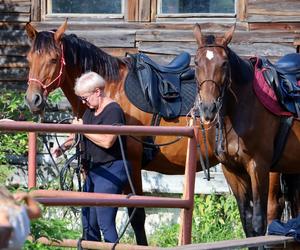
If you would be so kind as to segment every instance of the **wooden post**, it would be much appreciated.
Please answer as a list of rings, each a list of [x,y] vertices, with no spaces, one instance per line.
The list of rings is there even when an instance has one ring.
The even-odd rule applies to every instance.
[[[296,47],[296,52],[299,53],[300,53],[300,37],[296,37],[294,40],[294,44]]]
[[[41,21],[41,0],[32,0],[31,3],[31,21],[37,22]]]

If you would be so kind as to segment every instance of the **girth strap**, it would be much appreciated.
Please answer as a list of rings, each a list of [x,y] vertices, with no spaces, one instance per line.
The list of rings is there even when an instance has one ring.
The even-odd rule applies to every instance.
[[[272,163],[270,167],[271,170],[275,167],[282,155],[289,133],[291,127],[294,119],[292,116],[290,117],[281,116],[280,123],[278,131],[276,135],[276,136],[273,147],[274,149],[272,161]]]

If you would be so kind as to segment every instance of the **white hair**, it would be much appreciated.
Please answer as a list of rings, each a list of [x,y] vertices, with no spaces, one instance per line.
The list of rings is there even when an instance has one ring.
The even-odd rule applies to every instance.
[[[97,88],[103,89],[105,87],[105,83],[106,83],[102,76],[94,72],[88,72],[83,74],[78,78],[76,79],[75,84],[74,90],[76,95],[80,95],[93,92]]]

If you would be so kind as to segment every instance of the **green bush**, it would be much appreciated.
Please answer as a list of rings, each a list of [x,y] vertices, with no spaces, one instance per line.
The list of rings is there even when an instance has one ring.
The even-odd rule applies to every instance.
[[[44,237],[51,241],[57,241],[65,239],[78,239],[81,237],[81,233],[77,230],[69,229],[70,221],[66,219],[56,217],[58,218],[42,218],[35,220],[31,222],[31,236],[33,237],[33,241],[27,240],[22,250],[30,250],[34,249],[45,250],[56,250],[63,249],[60,247],[55,247],[44,245],[35,241],[39,238]],[[43,214],[46,214],[46,208],[43,212]],[[68,248],[63,248],[66,249]]]
[[[25,120],[32,120],[32,117],[29,111],[24,104],[24,94],[20,92],[11,90],[4,90],[2,95],[0,97],[0,119]],[[6,165],[8,161],[6,156],[9,154],[20,156],[27,152],[28,146],[27,147],[28,142],[26,133],[10,133],[0,132],[0,139],[1,142],[0,147],[0,165]]]
[[[195,200],[193,216],[192,235],[192,243],[198,243],[211,242],[230,239],[244,238],[243,231],[235,198],[231,195],[219,195],[213,194],[211,195],[203,195],[195,196]],[[164,225],[157,230],[152,236],[150,240],[151,244],[162,247],[169,247],[178,245],[179,227],[178,223],[171,225]]]

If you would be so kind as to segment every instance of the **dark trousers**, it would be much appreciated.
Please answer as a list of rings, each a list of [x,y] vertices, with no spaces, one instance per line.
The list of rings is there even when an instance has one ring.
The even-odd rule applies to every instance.
[[[88,171],[87,176],[83,188],[84,192],[106,193],[115,194],[120,194],[124,186],[128,181],[123,161],[122,160],[118,160],[106,164],[94,166]],[[101,241],[100,229],[104,237],[105,242],[117,242],[118,236],[116,229],[115,220],[118,208],[116,207],[82,207],[82,214],[83,236],[84,240],[97,241]],[[131,166],[127,163],[128,167]]]

